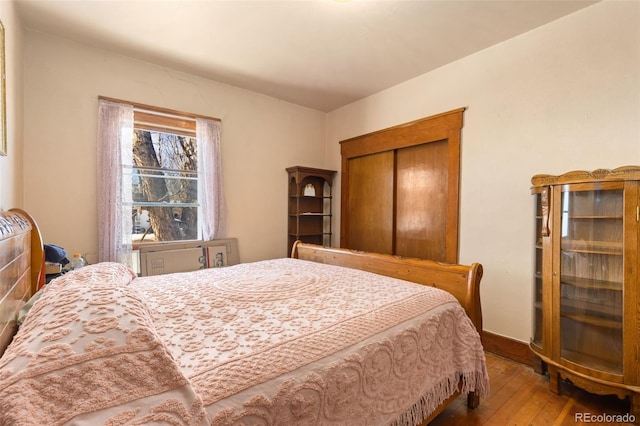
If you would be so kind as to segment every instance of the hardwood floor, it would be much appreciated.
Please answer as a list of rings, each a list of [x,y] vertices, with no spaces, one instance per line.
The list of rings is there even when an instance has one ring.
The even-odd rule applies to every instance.
[[[614,396],[601,396],[590,394],[567,383],[561,383],[561,395],[556,395],[548,389],[548,377],[537,374],[529,367],[486,352],[487,366],[490,378],[490,395],[480,400],[480,406],[474,410],[469,410],[466,406],[466,396],[461,396],[431,422],[429,426],[470,426],[475,425],[498,426],[524,425],[545,426],[564,426],[580,424],[580,416],[591,416],[591,421],[596,416],[604,414],[623,415],[629,412],[629,403]],[[611,422],[605,423],[587,422],[591,425],[624,425],[632,423]]]

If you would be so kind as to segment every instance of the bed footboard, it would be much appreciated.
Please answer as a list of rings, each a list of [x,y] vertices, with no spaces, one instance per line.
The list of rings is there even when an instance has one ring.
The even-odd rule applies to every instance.
[[[482,335],[482,316],[479,287],[483,272],[482,264],[474,263],[470,265],[448,264],[428,260],[365,252],[339,248],[333,248],[296,241],[292,249],[291,257],[306,260],[327,264],[349,267],[409,281],[442,289],[452,294],[461,304],[480,335]]]
[[[476,263],[469,265],[449,264],[426,260],[365,252],[339,248],[333,248],[296,241],[292,249],[291,257],[321,263],[354,268],[442,289],[450,293],[459,301],[474,325],[480,336],[482,336],[482,314],[481,309],[479,287],[483,272],[482,264]],[[448,404],[461,395],[458,390],[446,400],[427,418],[419,426],[425,426],[446,408]],[[468,392],[467,397],[467,406],[472,409],[479,405],[479,395],[475,392]]]

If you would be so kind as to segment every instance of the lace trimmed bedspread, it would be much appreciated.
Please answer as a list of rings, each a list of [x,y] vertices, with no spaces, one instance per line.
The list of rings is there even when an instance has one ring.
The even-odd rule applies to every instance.
[[[129,284],[135,275],[119,264],[100,264],[71,272],[49,283],[27,316],[24,323],[0,360],[0,424],[13,426],[70,424],[91,426],[100,425],[174,424],[191,425],[208,425],[202,401],[180,370],[155,331],[144,302]]]
[[[355,270],[292,259],[279,259],[195,272],[138,278],[115,264],[101,264],[85,268],[52,282],[27,317],[24,327],[0,362],[0,424],[132,424],[291,425],[358,425],[417,424],[462,384],[462,392],[474,390],[482,396],[488,392],[488,378],[480,338],[459,303],[447,292]]]

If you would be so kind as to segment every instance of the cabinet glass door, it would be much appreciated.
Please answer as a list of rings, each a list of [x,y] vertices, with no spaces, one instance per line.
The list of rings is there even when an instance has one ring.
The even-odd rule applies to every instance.
[[[615,182],[610,183],[565,185],[561,192],[560,291],[560,351],[563,359],[597,370],[613,374],[622,374],[623,358],[623,230],[624,199],[623,184]]]
[[[535,215],[536,219],[535,232],[535,263],[533,293],[532,332],[531,343],[541,349],[543,348],[543,276],[542,272],[543,264],[543,239],[545,235],[548,224],[548,207],[549,193],[548,187],[539,192],[534,194],[536,210]],[[545,204],[545,208],[543,212],[543,200]]]

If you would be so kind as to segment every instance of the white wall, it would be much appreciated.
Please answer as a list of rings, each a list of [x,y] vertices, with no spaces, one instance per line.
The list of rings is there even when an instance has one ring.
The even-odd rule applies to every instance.
[[[15,207],[23,207],[23,85],[23,62],[22,53],[23,33],[22,24],[15,10],[14,2],[0,2],[0,18],[5,30],[6,111],[7,156],[0,156],[0,211]]]
[[[97,248],[96,163],[97,108],[99,95],[215,117],[222,118],[222,147],[224,176],[228,209],[228,235],[238,238],[241,261],[246,261],[285,256],[287,248],[287,180],[286,167],[296,165],[324,167],[325,129],[325,114],[244,90],[110,53],[105,51],[31,31],[25,31],[25,164],[29,165],[25,177],[25,207],[39,222],[45,242],[61,245],[70,252],[89,253],[88,260],[94,262]]]
[[[640,162],[640,2],[606,2],[590,7],[562,19],[375,95],[334,111],[328,115],[327,133],[328,167],[340,167],[339,141],[366,133],[465,106],[462,148],[460,239],[460,263],[482,262],[485,271],[481,287],[485,330],[526,342],[530,338],[533,273],[534,215],[533,198],[530,194],[530,177],[538,173],[558,174],[575,169],[611,168]],[[335,219],[339,224],[339,210]]]

